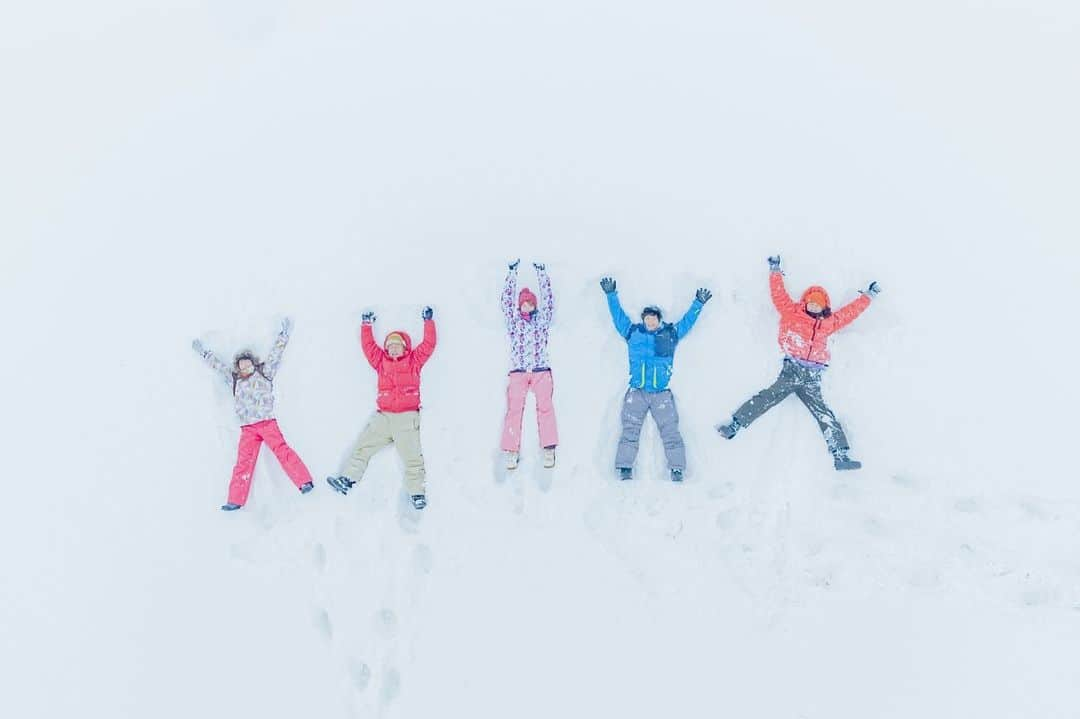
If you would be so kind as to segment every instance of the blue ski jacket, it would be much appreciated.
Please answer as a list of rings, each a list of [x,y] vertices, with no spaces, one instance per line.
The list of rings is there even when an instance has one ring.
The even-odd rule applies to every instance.
[[[673,371],[673,363],[676,346],[690,331],[698,320],[703,304],[695,299],[681,320],[675,324],[664,322],[653,332],[648,331],[643,323],[633,323],[622,308],[616,291],[607,295],[608,306],[616,329],[628,343],[629,363],[629,387],[655,393],[667,390]]]

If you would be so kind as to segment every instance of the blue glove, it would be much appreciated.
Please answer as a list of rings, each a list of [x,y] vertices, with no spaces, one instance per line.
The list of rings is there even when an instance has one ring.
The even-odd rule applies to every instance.
[[[603,290],[606,294],[610,294],[616,292],[616,282],[613,278],[609,277],[605,277],[601,280],[600,284]]]
[[[431,320],[433,317],[433,310],[429,305],[423,309],[422,314],[422,319],[426,321],[427,320]]]
[[[535,270],[539,271],[543,271],[545,270],[545,266],[543,263],[535,262],[533,264]]]
[[[513,271],[516,271],[520,263],[520,259],[517,259],[512,262],[508,264],[509,269]]]
[[[780,271],[781,269],[781,259],[779,255],[768,257],[769,268],[771,272]]]
[[[362,314],[362,322],[365,324],[370,324],[374,322],[376,318],[375,312],[371,311],[367,311]]]
[[[699,288],[696,293],[695,297],[697,301],[703,305],[711,299],[712,295],[711,291],[705,288]]]

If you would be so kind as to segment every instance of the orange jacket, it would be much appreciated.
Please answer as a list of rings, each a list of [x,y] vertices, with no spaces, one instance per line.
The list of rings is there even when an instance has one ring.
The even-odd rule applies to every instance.
[[[824,295],[828,306],[828,295],[823,288],[816,286],[808,288],[797,303],[787,293],[781,272],[773,270],[770,274],[770,289],[772,300],[781,316],[778,339],[781,348],[786,355],[798,360],[827,365],[830,358],[828,340],[831,335],[854,321],[871,304],[871,297],[863,295],[838,310],[819,317],[812,316],[805,311],[807,296],[816,291]]]
[[[400,334],[405,342],[405,355],[395,360],[375,342],[371,324],[365,323],[362,327],[361,342],[366,358],[378,374],[378,389],[377,406],[380,411],[396,413],[420,410],[420,374],[425,363],[430,359],[436,344],[436,328],[433,320],[425,320],[423,341],[414,350],[409,335],[401,331],[392,334]]]

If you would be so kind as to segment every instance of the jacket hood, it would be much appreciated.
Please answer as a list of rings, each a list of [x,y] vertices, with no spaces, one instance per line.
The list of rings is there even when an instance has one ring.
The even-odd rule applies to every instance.
[[[391,336],[396,335],[401,336],[405,344],[405,353],[407,354],[411,352],[413,347],[411,337],[406,331],[397,330],[387,334],[386,338],[384,341],[383,346],[384,352],[387,348],[387,341]]]
[[[825,308],[831,308],[831,300],[825,288],[815,285],[806,289],[801,296],[800,303],[804,306],[817,295],[818,304],[821,304]]]

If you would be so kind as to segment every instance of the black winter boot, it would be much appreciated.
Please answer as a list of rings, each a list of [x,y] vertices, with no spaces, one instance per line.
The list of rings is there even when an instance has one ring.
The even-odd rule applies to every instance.
[[[837,449],[833,451],[834,463],[834,467],[837,471],[852,470],[856,470],[860,469],[862,465],[859,461],[849,458],[848,453],[848,449]]]
[[[737,419],[733,417],[730,423],[726,425],[718,425],[716,428],[719,433],[725,438],[731,440],[742,426]]]

